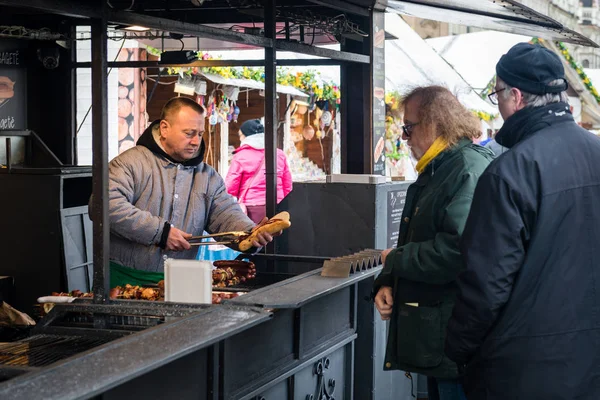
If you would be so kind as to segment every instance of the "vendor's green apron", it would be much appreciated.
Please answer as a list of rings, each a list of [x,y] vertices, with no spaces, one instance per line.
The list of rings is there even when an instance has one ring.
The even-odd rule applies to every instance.
[[[110,260],[110,287],[113,288],[117,286],[123,286],[127,284],[141,286],[151,284],[155,284],[159,281],[164,279],[164,273],[158,272],[151,272],[139,270],[123,266]]]

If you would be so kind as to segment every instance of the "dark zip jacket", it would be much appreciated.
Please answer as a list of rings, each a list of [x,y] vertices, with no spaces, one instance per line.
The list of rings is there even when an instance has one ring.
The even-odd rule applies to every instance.
[[[464,138],[457,144],[434,158],[408,190],[402,217],[397,248],[389,253],[383,271],[375,282],[374,293],[382,286],[393,287],[394,303],[388,338],[384,369],[398,369],[443,378],[456,378],[458,374],[457,365],[444,355],[445,328],[453,307],[456,290],[456,280],[462,265],[459,249],[459,240],[466,222],[477,180],[491,161],[494,153]]]
[[[568,103],[555,103],[547,106],[520,110],[507,120],[496,138],[500,144],[511,149],[496,159],[480,178],[461,243],[466,270],[459,276],[459,295],[447,330],[446,351],[449,357],[461,365],[466,364],[465,386],[469,400],[554,400],[563,399],[600,400],[600,208],[600,139],[578,126],[570,113]]]

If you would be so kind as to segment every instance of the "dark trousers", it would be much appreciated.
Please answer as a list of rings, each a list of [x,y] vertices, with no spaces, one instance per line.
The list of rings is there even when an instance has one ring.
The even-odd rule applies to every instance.
[[[427,377],[428,395],[428,400],[466,400],[461,380],[457,379],[442,379]]]

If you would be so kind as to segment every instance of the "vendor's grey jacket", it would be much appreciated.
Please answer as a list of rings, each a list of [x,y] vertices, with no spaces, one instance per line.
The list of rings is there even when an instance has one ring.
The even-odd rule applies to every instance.
[[[202,161],[206,145],[202,143],[199,153],[195,158],[182,163],[177,162],[167,155],[157,143],[152,133],[152,128],[158,125],[156,121],[143,133],[135,147],[126,151],[111,161],[109,165],[110,253],[110,259],[122,265],[140,270],[162,272],[165,258],[194,259],[198,250],[195,246],[190,250],[177,252],[164,250],[159,245],[167,239],[163,233],[169,224],[185,232],[200,236],[205,231],[212,233],[227,231],[249,230],[255,225],[243,212],[233,197],[228,194],[223,180],[213,168]]]

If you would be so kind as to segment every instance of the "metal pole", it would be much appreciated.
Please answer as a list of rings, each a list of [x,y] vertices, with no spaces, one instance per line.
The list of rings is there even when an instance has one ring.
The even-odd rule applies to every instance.
[[[371,121],[373,92],[371,84],[370,64],[342,63],[340,72],[342,89],[341,114],[341,158],[342,164],[341,169],[342,173],[353,174],[371,173],[371,167],[369,159],[371,144]],[[341,49],[345,51],[360,54],[371,54],[371,37],[360,42],[351,40],[342,41]],[[353,21],[358,22],[361,29],[366,31],[371,27],[370,18],[356,17]]]
[[[266,176],[266,213],[269,218],[275,215],[277,203],[277,126],[277,104],[276,81],[276,51],[275,46],[265,48],[265,154]],[[267,0],[265,4],[265,8],[264,12],[265,18],[264,26],[266,38],[271,39],[275,42],[276,28],[276,0]],[[266,249],[269,253],[273,252]]]
[[[91,70],[92,76],[92,140],[93,162],[93,192],[92,208],[93,234],[93,260],[94,270],[93,281],[94,303],[106,303],[110,290],[109,245],[108,172],[108,127],[107,88],[108,84],[107,65],[107,30],[106,7],[104,7],[102,18],[91,20],[92,66]]]
[[[71,109],[71,131],[67,145],[67,156],[68,154],[67,164],[78,165],[77,142],[77,68],[71,68],[70,72],[71,84],[70,89]],[[71,51],[71,63],[74,64],[77,62],[77,41],[76,39],[77,25],[73,24],[70,28],[71,37],[70,41]]]
[[[9,173],[13,172],[12,171],[12,151],[11,138],[7,136],[6,141],[6,165]]]

